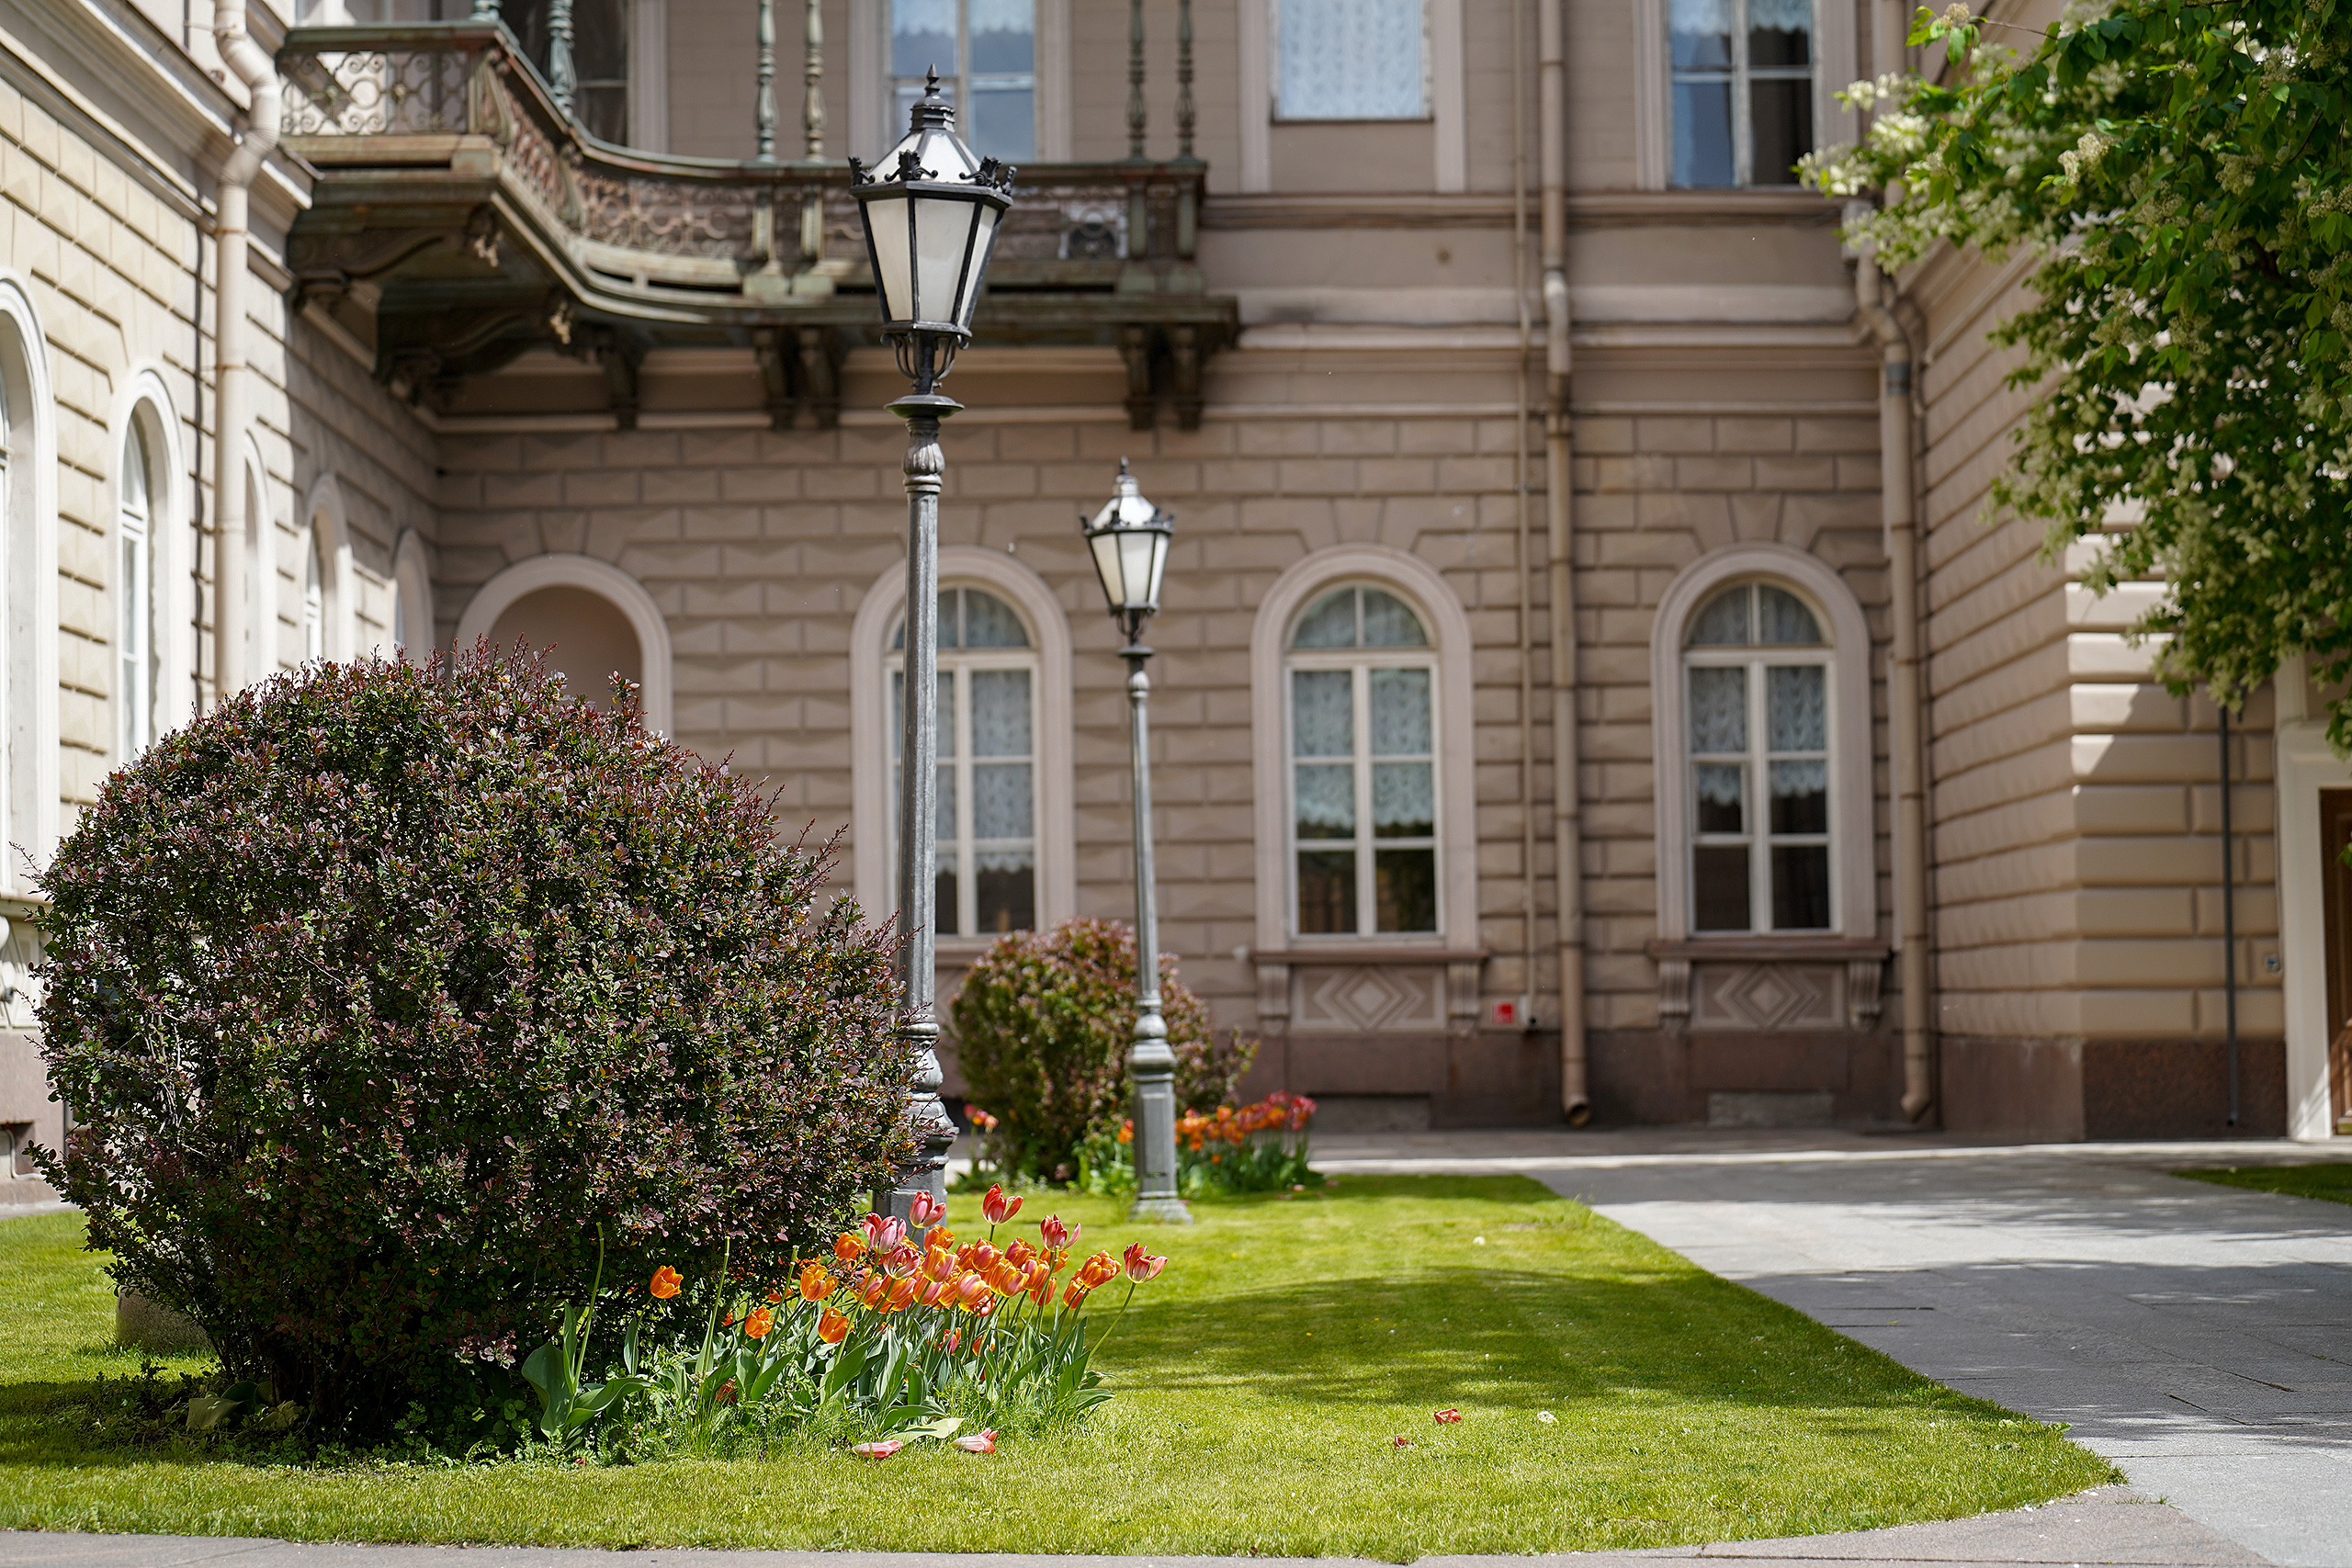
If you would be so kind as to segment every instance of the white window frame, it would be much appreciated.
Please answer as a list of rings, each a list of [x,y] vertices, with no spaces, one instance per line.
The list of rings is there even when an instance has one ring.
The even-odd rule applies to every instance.
[[[1442,832],[1424,839],[1379,839],[1374,833],[1373,779],[1374,762],[1383,760],[1426,761],[1430,767],[1434,797],[1432,829],[1444,821],[1445,789],[1436,754],[1420,760],[1378,757],[1372,750],[1370,676],[1373,670],[1424,670],[1430,674],[1430,728],[1433,746],[1440,736],[1441,668],[1433,639],[1426,648],[1285,649],[1283,680],[1284,748],[1291,753],[1284,781],[1288,798],[1284,869],[1290,935],[1303,941],[1340,934],[1380,940],[1422,940],[1445,931],[1447,910],[1443,875],[1435,876],[1435,919],[1430,931],[1380,931],[1377,927],[1375,853],[1382,850],[1430,849],[1435,869],[1442,868]],[[1352,750],[1347,761],[1353,770],[1355,835],[1349,840],[1299,839],[1296,835],[1295,783],[1297,766],[1339,759],[1308,759],[1296,756],[1293,672],[1340,671],[1351,673]],[[1303,933],[1298,925],[1298,856],[1303,852],[1342,850],[1353,855],[1357,931],[1351,933]],[[1301,615],[1329,592],[1341,589],[1370,589],[1396,593],[1385,581],[1361,581],[1330,583],[1302,609]],[[1419,617],[1419,605],[1398,594],[1400,600]]]
[[[941,587],[977,587],[1010,604],[1027,625],[1033,642],[1033,798],[1037,929],[1047,930],[1077,914],[1072,650],[1067,614],[1049,587],[1017,558],[1006,552],[951,545],[938,552]],[[889,733],[889,638],[905,605],[905,569],[902,563],[886,570],[864,594],[851,628],[852,867],[854,894],[868,920],[894,919],[898,906],[895,836],[898,806]],[[941,957],[959,960],[980,953],[995,937],[965,933],[936,940]]]
[[[1274,69],[1279,0],[1238,0],[1238,186],[1246,194],[1273,190],[1272,139],[1275,127],[1346,122],[1283,120],[1278,118]],[[1425,0],[1427,115],[1433,135],[1432,186],[1440,194],[1468,190],[1463,0]],[[1411,125],[1422,121],[1400,120],[1361,123]]]
[[[141,746],[151,745],[197,712],[198,634],[195,625],[195,589],[189,566],[195,544],[189,534],[193,489],[181,423],[166,386],[167,367],[142,363],[125,379],[107,424],[114,461],[110,473],[109,510],[117,529],[111,558],[118,574],[124,558],[119,536],[125,513],[123,460],[134,428],[145,441],[148,473],[144,598],[148,643]],[[132,729],[130,707],[141,696],[121,691],[121,662],[117,649],[114,734],[119,748]],[[129,608],[118,600],[112,623],[119,636]]]
[[[1015,649],[941,649],[938,653],[938,681],[949,694],[954,735],[941,738],[940,761],[953,778],[955,834],[939,847],[941,869],[954,871],[956,889],[956,931],[939,936],[991,941],[1002,933],[978,928],[978,858],[984,848],[1000,850],[1025,845],[1032,859],[1032,912],[1042,905],[1037,884],[1039,693],[1043,671],[1035,630],[1016,606],[1013,610],[1030,638],[1026,647]],[[1026,840],[979,840],[974,834],[975,813],[972,676],[982,671],[1020,671],[1030,677],[1030,750],[1025,758],[993,756],[989,763],[1028,762],[1032,777],[1031,833]],[[1001,603],[1012,603],[985,586],[966,581],[942,582],[942,596],[959,591],[987,593]],[[886,658],[885,682],[903,672],[903,649],[893,649]],[[897,733],[886,733],[886,743],[892,747],[891,795],[895,801],[899,788]],[[894,865],[899,855],[896,811],[887,815],[889,859]]]
[[[593,592],[619,608],[637,636],[641,663],[640,697],[646,726],[658,735],[669,737],[673,724],[673,649],[664,616],[644,587],[631,575],[609,562],[577,553],[549,553],[526,558],[494,575],[477,589],[459,617],[453,646],[459,651],[471,649],[510,605],[529,593],[547,587],[571,586]]]
[[[291,572],[293,623],[299,632],[302,661],[312,658],[350,659],[356,640],[356,592],[346,508],[336,476],[329,474],[317,477],[305,498],[302,514],[307,521],[296,538]],[[314,567],[318,576],[315,611],[308,576]]]
[[[47,344],[28,280],[15,268],[0,267],[0,402],[5,402],[5,425],[0,425],[0,891],[28,898],[38,895],[30,878],[48,864],[58,839],[60,816],[59,701],[59,616],[55,423]]]
[[[128,763],[151,745],[158,734],[156,652],[164,627],[158,594],[156,551],[162,528],[154,499],[159,486],[153,447],[137,416],[126,424],[117,446],[115,570],[115,651],[118,761]]]
[[[1815,556],[1779,544],[1750,544],[1712,552],[1679,573],[1663,596],[1653,626],[1651,671],[1657,845],[1657,885],[1658,938],[1665,942],[1755,937],[1873,940],[1879,936],[1871,708],[1871,645],[1862,607],[1837,572]],[[1692,928],[1692,855],[1695,805],[1691,795],[1685,673],[1692,660],[1686,646],[1692,620],[1719,592],[1743,581],[1765,581],[1792,591],[1822,617],[1827,648],[1721,650],[1785,663],[1826,663],[1828,667],[1826,702],[1831,747],[1829,773],[1832,926],[1776,934],[1765,924],[1748,932],[1697,932]],[[1750,682],[1751,746],[1758,745],[1759,697]],[[1751,880],[1751,899],[1760,897],[1757,882]],[[1751,785],[1751,803],[1761,797]]]
[[[874,162],[903,138],[909,129],[898,112],[890,66],[888,4],[878,3],[866,9],[851,29],[848,59],[850,143],[845,151]],[[1069,85],[1072,70],[1071,0],[1034,0],[1034,117],[1037,164],[1069,162],[1073,156],[1072,108]],[[959,132],[969,137],[958,99]],[[989,153],[992,149],[976,146],[977,152]]]
[[[393,551],[391,582],[392,600],[385,643],[379,652],[405,653],[413,662],[423,663],[438,648],[428,548],[415,529],[403,529]]]
[[[1376,944],[1382,950],[1426,947],[1435,953],[1472,945],[1477,937],[1477,880],[1469,621],[1457,597],[1439,571],[1419,558],[1386,546],[1351,545],[1328,547],[1295,563],[1277,579],[1257,608],[1250,653],[1255,841],[1259,848],[1255,909],[1258,949],[1266,952],[1328,947],[1336,953]],[[1340,650],[1396,668],[1394,655],[1433,660],[1432,698],[1436,756],[1438,924],[1435,932],[1296,936],[1289,714],[1290,636],[1299,615],[1325,591],[1351,584],[1377,587],[1397,596],[1420,617],[1430,645],[1427,649]],[[1359,932],[1369,915],[1360,886]]]
[[[1635,182],[1638,189],[1656,191],[1670,189],[1673,141],[1669,27],[1671,0],[1634,0],[1634,76]],[[1856,22],[1853,6],[1815,0],[1813,99],[1814,144],[1815,149],[1854,140],[1859,136],[1859,117],[1834,96],[1858,75]],[[1759,189],[1768,196],[1788,197],[1801,190],[1796,186],[1692,187],[1699,194],[1742,195]]]

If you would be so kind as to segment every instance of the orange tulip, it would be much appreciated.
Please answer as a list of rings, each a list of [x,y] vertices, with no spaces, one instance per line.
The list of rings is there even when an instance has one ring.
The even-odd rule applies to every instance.
[[[854,1263],[863,1253],[865,1247],[863,1237],[854,1233],[844,1233],[837,1237],[832,1248],[835,1257],[843,1263]]]
[[[986,1274],[1005,1254],[984,1242],[971,1247],[967,1265],[972,1269]]]
[[[818,1330],[820,1338],[830,1344],[840,1344],[846,1337],[850,1325],[848,1317],[837,1310],[828,1307],[821,1315]]]
[[[934,1247],[926,1253],[922,1267],[924,1276],[935,1281],[951,1279],[959,1267],[956,1261],[945,1249]]]
[[[798,1288],[801,1298],[808,1302],[818,1302],[830,1295],[836,1286],[835,1279],[818,1264],[812,1261],[805,1265],[800,1274]]]
[[[936,1249],[948,1249],[955,1246],[954,1233],[944,1225],[933,1225],[926,1234],[925,1244],[927,1247]]]
[[[893,1280],[888,1287],[881,1310],[887,1313],[895,1313],[904,1308],[912,1302],[919,1289],[919,1282],[910,1276]]]
[[[1082,1276],[1070,1281],[1066,1289],[1063,1299],[1067,1307],[1076,1309],[1082,1305],[1091,1292]]]
[[[649,1292],[654,1298],[665,1300],[676,1296],[683,1283],[683,1277],[673,1269],[665,1265],[656,1270],[649,1286]]]
[[[1015,1240],[1005,1249],[1004,1256],[1007,1259],[1017,1266],[1024,1266],[1038,1256],[1037,1250],[1024,1240]]]
[[[764,1338],[771,1330],[774,1320],[771,1309],[763,1305],[752,1313],[744,1326],[744,1333],[754,1341]]]
[[[986,1277],[990,1288],[1007,1296],[1017,1293],[1026,1284],[1025,1271],[1007,1260],[1001,1259],[988,1273]]]
[[[858,1293],[862,1302],[870,1308],[877,1306],[889,1287],[890,1281],[888,1276],[875,1271],[866,1277]]]
[[[967,1307],[988,1293],[989,1287],[985,1280],[978,1273],[970,1273],[964,1276],[957,1283],[956,1289],[958,1301]]]
[[[945,1280],[933,1280],[922,1284],[918,1295],[921,1303],[926,1307],[934,1306],[949,1294],[950,1287]]]

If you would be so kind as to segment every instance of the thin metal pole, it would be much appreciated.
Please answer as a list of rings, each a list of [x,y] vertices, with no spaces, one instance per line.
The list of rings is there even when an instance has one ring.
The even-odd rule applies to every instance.
[[[1150,682],[1145,666],[1153,650],[1132,638],[1121,656],[1127,660],[1134,780],[1134,849],[1137,902],[1136,940],[1137,1006],[1129,1066],[1133,1086],[1133,1111],[1137,1190],[1130,1218],[1190,1224],[1189,1209],[1178,1191],[1174,1133],[1173,1055],[1168,1043],[1159,987],[1149,761],[1148,705]]]
[[[1175,114],[1179,142],[1178,156],[1180,161],[1193,161],[1194,157],[1195,108],[1192,87],[1193,76],[1193,33],[1192,18],[1192,0],[1180,0],[1177,39],[1177,73],[1178,91]]]
[[[1144,160],[1147,115],[1143,86],[1145,76],[1145,34],[1142,0],[1131,0],[1129,78],[1130,93],[1127,107],[1127,119],[1130,141],[1130,160]]]
[[[2227,1125],[2233,1128],[2239,1124],[2241,1111],[2240,1057],[2234,906],[2234,843],[2232,809],[2233,778],[2230,713],[2226,705],[2220,707],[2220,821],[2222,842],[2222,908],[2225,967],[2225,1022],[2227,1047],[2228,1102]]]
[[[907,423],[910,444],[902,469],[910,502],[899,814],[900,854],[899,897],[903,1002],[898,1035],[902,1047],[917,1058],[910,1114],[917,1147],[895,1190],[876,1202],[877,1212],[906,1220],[918,1191],[944,1200],[946,1156],[956,1134],[939,1097],[944,1079],[935,1049],[940,1032],[935,1014],[936,761],[938,519],[944,460],[939,442],[941,422],[962,407],[945,395],[926,391],[910,395],[889,406]]]

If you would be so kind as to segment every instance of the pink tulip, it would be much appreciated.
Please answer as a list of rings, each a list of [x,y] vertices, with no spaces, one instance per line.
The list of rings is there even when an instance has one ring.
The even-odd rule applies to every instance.
[[[876,1213],[868,1213],[863,1227],[870,1248],[878,1253],[888,1253],[900,1244],[905,1235],[905,1224],[896,1218],[887,1219]]]
[[[914,1272],[922,1261],[922,1255],[910,1245],[902,1241],[888,1254],[884,1260],[884,1269],[894,1278],[903,1278]]]
[[[918,1192],[910,1202],[909,1223],[913,1228],[927,1229],[944,1216],[945,1211],[944,1204],[927,1192]]]
[[[936,1305],[947,1292],[949,1288],[945,1281],[934,1280],[926,1283],[918,1293],[918,1301],[926,1307]]]
[[[1021,1197],[1007,1197],[1000,1185],[992,1185],[983,1199],[982,1213],[991,1225],[1006,1224],[1018,1213],[1023,1201]]]
[[[1051,1248],[1062,1248],[1070,1245],[1080,1227],[1068,1224],[1057,1215],[1046,1217],[1040,1224],[1041,1234],[1047,1247]]]
[[[967,1273],[956,1285],[956,1294],[959,1301],[968,1305],[988,1292],[989,1288],[985,1280],[978,1273]]]
[[[888,1459],[904,1448],[905,1444],[902,1439],[890,1439],[882,1441],[857,1444],[853,1447],[852,1452],[858,1457],[876,1460]]]
[[[1157,1277],[1167,1265],[1168,1259],[1165,1256],[1153,1256],[1147,1253],[1139,1242],[1127,1247],[1125,1258],[1125,1271],[1131,1281],[1139,1283],[1148,1281]]]
[[[995,1429],[988,1429],[978,1433],[960,1436],[953,1439],[954,1446],[966,1451],[978,1454],[992,1453],[996,1450]]]

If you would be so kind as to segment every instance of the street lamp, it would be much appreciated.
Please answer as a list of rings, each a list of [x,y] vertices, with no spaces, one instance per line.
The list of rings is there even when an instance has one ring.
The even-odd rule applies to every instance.
[[[956,1132],[941,1103],[934,989],[938,513],[944,470],[939,425],[963,405],[938,391],[969,331],[1001,218],[1012,204],[1012,167],[975,156],[954,131],[954,107],[940,96],[934,70],[923,97],[912,106],[909,133],[873,171],[851,158],[852,193],[858,201],[884,326],[914,390],[889,406],[907,424],[910,442],[902,469],[910,502],[899,818],[899,928],[904,970],[899,1039],[918,1058],[911,1115],[921,1150],[877,1210],[906,1220],[918,1192],[944,1199],[946,1157]]]
[[[1139,640],[1146,621],[1157,612],[1174,518],[1144,498],[1123,458],[1114,496],[1082,526],[1112,615],[1120,622],[1128,643],[1120,652],[1127,661],[1134,783],[1137,980],[1136,1022],[1129,1056],[1137,1190],[1132,1218],[1189,1224],[1189,1210],[1178,1191],[1172,1056],[1161,1014],[1149,783],[1147,660],[1154,651]]]

